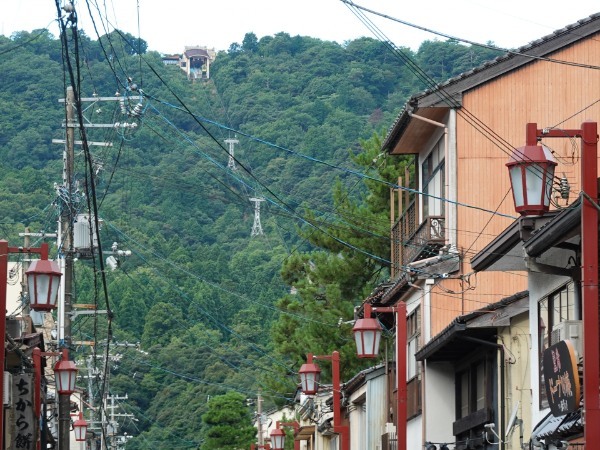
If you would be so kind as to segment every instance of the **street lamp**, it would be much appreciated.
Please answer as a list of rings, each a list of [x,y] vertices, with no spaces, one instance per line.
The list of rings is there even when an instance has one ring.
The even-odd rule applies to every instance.
[[[32,262],[30,266],[26,272],[30,297],[30,308],[36,311],[50,311],[56,308],[59,287],[62,274],[57,263],[46,259],[41,259]]]
[[[307,358],[307,363],[303,364],[299,371],[301,386],[301,390],[307,395],[315,395],[318,390],[318,385],[320,378],[320,374],[321,370],[317,365],[313,363],[313,355],[308,353]]]
[[[583,370],[583,392],[585,419],[584,435],[586,443],[600,442],[600,405],[599,386],[600,374],[599,309],[598,300],[599,296],[598,251],[598,187],[597,183],[598,173],[598,136],[597,123],[588,121],[581,124],[581,129],[538,129],[534,122],[526,125],[526,147],[535,147],[541,138],[571,138],[579,137],[581,141],[581,159],[580,164],[582,200],[581,205],[581,270],[583,333],[583,353],[584,357]],[[539,171],[536,180],[531,177],[520,178],[524,182],[538,186],[542,183],[546,190],[543,195],[548,195],[548,186],[551,182],[550,175]],[[511,172],[511,180],[513,191],[527,192],[532,189],[530,184],[520,184],[517,176],[513,177]],[[539,214],[541,210],[536,208],[529,211],[516,202],[518,194],[514,193],[516,210],[522,214]],[[545,162],[546,171],[553,164]],[[507,165],[510,169],[511,160]]]
[[[79,411],[79,416],[77,420],[74,421],[73,425],[75,437],[75,441],[82,442],[86,440],[86,435],[88,423],[83,419],[83,413]]]
[[[541,215],[549,210],[555,168],[558,164],[551,152],[545,145],[526,145],[515,150],[506,164],[509,170],[515,208],[521,215]]]
[[[68,350],[63,347],[61,360],[56,363],[54,368],[56,388],[59,400],[58,404],[59,408],[58,421],[59,450],[68,450],[70,445],[69,443],[70,435],[70,423],[71,421],[69,413],[70,409],[70,396],[75,390],[75,385],[77,370],[74,362],[69,360]]]
[[[271,432],[270,436],[271,444],[271,449],[274,450],[283,450],[285,445],[285,433],[282,429],[278,428],[276,428]]]
[[[286,436],[284,431],[280,428],[286,426],[295,428],[293,429],[296,434],[299,428],[299,423],[295,421],[293,422],[282,422],[276,421],[276,427],[270,434],[271,446],[271,450],[283,450],[285,446],[285,440]],[[294,440],[294,450],[299,450],[300,445],[300,441]]]
[[[0,336],[3,336],[0,340],[0,405],[4,403],[4,391],[2,388],[4,384],[5,352],[5,341],[3,337],[6,333],[6,306],[7,294],[8,272],[8,260],[9,254],[40,254],[42,260],[48,260],[48,244],[44,243],[38,248],[9,247],[7,240],[0,240]],[[49,301],[52,298],[50,290],[54,287],[54,281],[47,280],[45,284],[43,281],[39,283],[40,287],[45,285],[48,291],[42,292],[40,288],[30,289],[33,303],[43,303],[42,297]],[[0,406],[0,443],[5,442],[4,435],[4,408]],[[32,277],[43,276],[37,272],[33,272]]]
[[[396,333],[396,356],[397,416],[396,427],[398,450],[407,450],[407,434],[406,430],[407,416],[407,386],[406,382],[407,358],[406,303],[399,302],[395,307],[372,307],[370,303],[365,303],[363,318],[356,321],[353,328],[358,358],[374,358],[378,355],[381,332],[381,326],[376,319],[371,318],[372,312],[387,313],[395,313]]]
[[[76,375],[78,370],[74,362],[69,360],[68,351],[67,349],[62,349],[62,355],[61,360],[56,363],[54,369],[57,393],[68,395],[72,394],[75,390]]]
[[[356,320],[353,330],[357,351],[357,356],[360,358],[376,358],[378,354],[380,341],[382,330],[381,326],[377,320],[371,317],[371,305],[368,303],[369,312],[365,311],[364,317]],[[366,304],[364,308],[368,308]]]
[[[349,450],[349,427],[342,425],[341,391],[340,374],[340,357],[338,351],[334,351],[332,355],[314,356],[314,359],[329,360],[332,362],[332,373],[333,418],[333,432],[340,435],[340,450]],[[302,391],[307,395],[314,395],[318,390],[318,383],[320,375],[320,369],[317,365],[313,363],[313,355],[309,353],[307,356],[307,363],[303,364],[299,372]]]

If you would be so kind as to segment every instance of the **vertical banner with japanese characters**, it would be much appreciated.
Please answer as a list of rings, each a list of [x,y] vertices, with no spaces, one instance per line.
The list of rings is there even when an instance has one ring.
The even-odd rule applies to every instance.
[[[12,424],[12,440],[10,450],[36,450],[37,425],[34,416],[34,387],[32,374],[19,374],[13,376],[13,398],[14,420]]]
[[[545,379],[545,386],[548,400],[551,411],[554,416],[559,417],[578,409],[580,401],[580,387],[577,364],[574,347],[569,340],[563,340],[545,350],[543,354],[543,372]]]

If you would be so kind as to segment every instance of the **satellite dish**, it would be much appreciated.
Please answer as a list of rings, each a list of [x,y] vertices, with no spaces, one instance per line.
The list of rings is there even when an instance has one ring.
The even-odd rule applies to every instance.
[[[505,438],[509,438],[508,437],[511,433],[516,423],[517,419],[517,415],[518,409],[520,405],[520,401],[517,401],[517,402],[513,409],[510,419],[509,419],[506,431]]]

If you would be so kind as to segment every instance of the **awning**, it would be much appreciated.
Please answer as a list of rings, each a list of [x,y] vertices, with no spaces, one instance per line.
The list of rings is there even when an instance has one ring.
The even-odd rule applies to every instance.
[[[301,426],[295,436],[295,440],[308,440],[315,435],[316,430],[316,426],[314,425],[309,425],[307,426]]]
[[[581,415],[581,408],[579,410],[560,417],[556,417],[551,414],[549,414],[536,425],[532,434],[539,439],[563,439],[579,435],[583,430],[583,425]]]

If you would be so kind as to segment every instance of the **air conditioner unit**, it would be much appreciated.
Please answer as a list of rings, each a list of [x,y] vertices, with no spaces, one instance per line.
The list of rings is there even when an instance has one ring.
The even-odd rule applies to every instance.
[[[4,370],[3,387],[3,403],[4,407],[12,407],[12,384],[13,386],[12,374]]]
[[[573,345],[577,352],[577,356],[579,357],[583,356],[583,325],[582,321],[574,320],[567,320],[559,323],[553,327],[551,335],[551,340],[550,344],[553,345],[563,340],[569,340]]]

